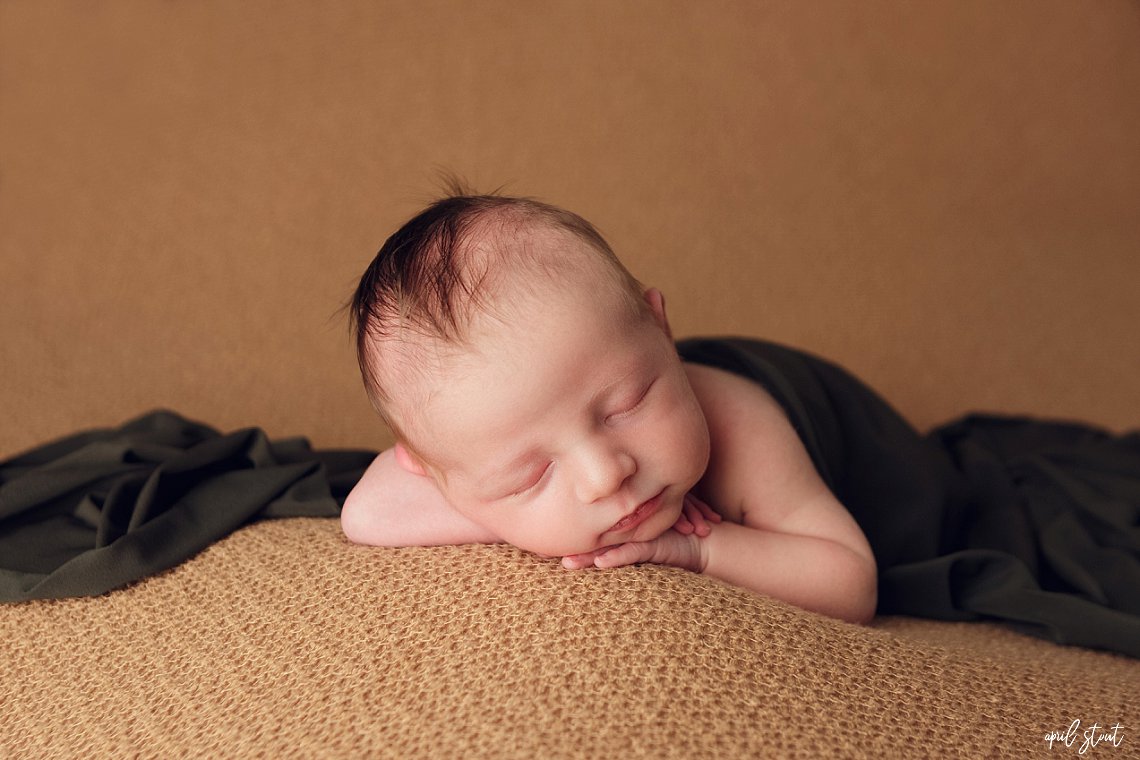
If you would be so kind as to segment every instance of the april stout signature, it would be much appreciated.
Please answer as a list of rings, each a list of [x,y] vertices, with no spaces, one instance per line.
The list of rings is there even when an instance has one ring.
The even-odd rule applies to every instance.
[[[1083,755],[1089,750],[1095,748],[1099,745],[1104,746],[1120,747],[1124,740],[1123,727],[1119,722],[1106,727],[1094,722],[1091,726],[1081,730],[1081,719],[1074,719],[1066,729],[1046,732],[1044,738],[1051,750],[1056,742],[1068,748],[1077,747],[1077,753]]]

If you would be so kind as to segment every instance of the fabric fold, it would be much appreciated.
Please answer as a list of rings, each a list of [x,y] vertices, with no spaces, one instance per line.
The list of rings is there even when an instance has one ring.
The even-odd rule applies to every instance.
[[[179,564],[222,537],[255,519],[298,516],[336,517],[346,495],[376,454],[365,450],[314,451],[303,437],[273,441],[259,428],[245,428],[227,434],[169,411],[155,410],[116,428],[86,431],[46,444],[0,463],[0,601],[98,595]]]

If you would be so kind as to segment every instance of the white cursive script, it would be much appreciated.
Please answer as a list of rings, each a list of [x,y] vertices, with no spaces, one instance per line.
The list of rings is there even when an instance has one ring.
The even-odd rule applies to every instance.
[[[1056,741],[1071,749],[1077,742],[1078,738],[1084,738],[1078,749],[1078,754],[1084,755],[1088,750],[1094,748],[1102,743],[1109,743],[1115,748],[1120,746],[1123,742],[1123,728],[1121,724],[1117,723],[1108,728],[1102,728],[1099,723],[1094,723],[1082,732],[1080,719],[1074,719],[1066,730],[1056,731],[1051,731],[1045,734],[1045,739],[1051,750]]]

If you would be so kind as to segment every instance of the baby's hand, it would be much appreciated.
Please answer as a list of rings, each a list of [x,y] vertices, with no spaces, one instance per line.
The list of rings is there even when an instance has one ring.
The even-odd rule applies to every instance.
[[[721,516],[705,503],[696,497],[690,492],[685,495],[683,502],[683,510],[672,528],[683,535],[695,534],[700,537],[708,536],[711,531],[710,522],[716,524],[722,521]]]
[[[705,563],[700,544],[701,540],[697,535],[680,533],[671,528],[657,538],[647,542],[629,542],[591,552],[563,557],[562,564],[566,569],[579,569],[593,565],[600,568],[610,568],[646,562],[670,565],[703,573]]]

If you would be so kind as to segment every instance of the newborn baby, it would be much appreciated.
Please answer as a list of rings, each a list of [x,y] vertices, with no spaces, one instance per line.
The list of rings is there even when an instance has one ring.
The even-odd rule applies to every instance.
[[[396,436],[395,446],[379,455],[343,505],[342,529],[353,542],[383,546],[505,542],[543,556],[560,557],[566,569],[661,563],[711,575],[755,592],[847,621],[869,621],[876,607],[876,562],[858,523],[824,483],[782,408],[761,385],[724,369],[682,361],[673,340],[662,294],[635,281],[592,225],[573,213],[530,199],[459,195],[439,200],[391,235],[362,278],[352,306],[359,361],[370,400]]]

